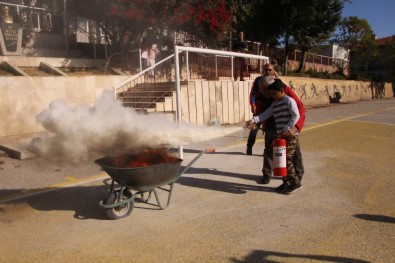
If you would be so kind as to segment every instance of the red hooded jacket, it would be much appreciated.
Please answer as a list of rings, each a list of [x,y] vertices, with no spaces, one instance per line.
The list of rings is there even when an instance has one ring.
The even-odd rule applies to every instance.
[[[254,115],[258,115],[263,112],[268,108],[269,108],[273,101],[273,100],[274,99],[265,97],[262,93],[258,91],[259,89],[259,76],[254,82],[251,90],[250,97],[250,102],[251,106],[254,102],[256,109],[256,111]],[[304,125],[305,119],[305,108],[302,102],[295,92],[289,86],[285,84],[285,86],[286,86],[284,90],[285,94],[294,99],[297,105],[299,111],[300,117],[298,121],[295,126],[298,130],[299,134],[301,132]],[[262,126],[263,131],[265,127],[265,122],[263,122]]]

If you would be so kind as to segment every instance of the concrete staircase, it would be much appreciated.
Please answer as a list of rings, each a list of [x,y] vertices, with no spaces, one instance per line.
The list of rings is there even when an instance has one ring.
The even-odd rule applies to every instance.
[[[126,91],[118,94],[118,99],[121,100],[124,106],[133,108],[137,111],[146,113],[157,112],[173,113],[176,109],[176,93],[175,82],[156,82],[154,83],[141,83],[132,88],[130,88]],[[182,82],[181,85],[187,85],[187,82]]]

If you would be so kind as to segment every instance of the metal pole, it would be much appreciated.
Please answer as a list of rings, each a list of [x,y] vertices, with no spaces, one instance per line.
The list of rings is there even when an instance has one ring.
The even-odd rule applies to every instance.
[[[69,46],[68,35],[69,31],[68,27],[67,10],[67,0],[64,0],[64,13],[63,11],[64,19],[64,28],[65,40],[65,44],[67,57],[69,57]]]
[[[219,74],[218,76],[218,57],[219,56],[215,55],[215,72],[216,76],[215,74],[216,78],[218,78]]]
[[[231,80],[235,79],[234,78],[234,58],[232,55],[231,60]]]
[[[93,46],[94,48],[94,59],[97,59],[97,55],[96,44],[96,40],[95,38]]]
[[[190,79],[189,73],[190,75],[189,66],[189,53],[188,51],[184,52],[186,53],[186,68],[187,80],[189,83]]]
[[[180,81],[180,77],[179,58],[179,51],[178,46],[175,46],[174,50],[175,68],[175,74],[176,94],[176,100],[177,104],[176,115],[176,120],[180,125],[181,123],[181,98]],[[183,159],[183,146],[180,145],[179,148],[179,158],[182,159]]]
[[[143,71],[142,64],[142,51],[140,47],[139,52],[139,57],[140,71],[141,73]]]
[[[114,101],[118,100],[117,99],[117,91],[115,87],[113,87]]]

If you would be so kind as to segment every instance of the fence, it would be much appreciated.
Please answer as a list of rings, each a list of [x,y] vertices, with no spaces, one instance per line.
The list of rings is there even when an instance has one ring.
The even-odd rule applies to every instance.
[[[165,93],[170,91],[162,85],[171,83],[185,81],[201,79],[216,80],[235,80],[235,71],[238,70],[235,58],[243,59],[244,63],[243,73],[246,79],[250,79],[254,78],[254,74],[261,74],[263,65],[268,62],[268,58],[263,56],[225,51],[208,49],[176,46],[173,54],[169,52],[159,52],[161,60],[148,68],[143,68],[141,58],[139,62],[135,62],[138,58],[135,55],[133,62],[135,71],[141,71],[127,80],[119,84],[114,87],[114,94],[115,98],[122,97],[126,92],[132,88],[136,91],[140,91],[141,95],[145,92],[146,97],[151,97],[151,102],[145,99],[124,101],[125,106],[129,106],[141,109],[145,109],[149,107]],[[179,56],[173,58],[177,52]],[[146,101],[145,105],[141,102]],[[178,73],[178,80],[176,77]]]
[[[340,58],[330,57],[306,52],[305,62],[310,63],[314,64],[312,65],[318,64],[328,66],[343,68],[348,68],[349,64],[349,61],[345,59]],[[300,61],[302,56],[302,52],[297,50],[295,50],[289,54],[288,57],[289,60]]]
[[[225,80],[223,79],[234,80],[234,71],[239,69],[235,65],[235,58],[245,60],[245,70],[251,77],[249,70],[254,71],[258,74],[262,74],[262,66],[270,61],[268,57],[249,54],[191,47],[175,46],[174,53],[165,58],[157,63],[143,70],[138,74],[119,84],[114,87],[114,97],[123,101],[123,105],[141,109],[145,109],[152,106],[167,94],[175,92],[176,98],[176,121],[181,122],[181,113],[182,109],[181,104],[181,84],[183,80],[187,82],[193,79],[211,78]],[[183,149],[181,145],[179,149],[181,159],[183,155]]]
[[[228,68],[227,73],[230,70],[231,76],[233,79],[234,65],[234,57],[238,58],[247,59],[255,65],[258,73],[261,73],[260,65],[263,65],[269,62],[268,57],[248,54],[233,52],[205,49],[188,47],[176,46],[175,49],[175,68],[176,86],[177,106],[177,110],[176,114],[178,122],[181,122],[181,105],[180,88],[181,78],[182,74],[180,74],[180,52],[186,52],[187,63],[187,74],[189,69],[188,62],[188,55],[190,52],[198,54],[214,55],[214,61],[215,73],[219,77],[218,64],[218,58],[225,59],[224,63],[230,63],[230,69]]]
[[[46,8],[30,6],[25,5],[21,4],[16,4],[4,2],[0,2],[0,9],[4,10],[4,8],[7,8],[7,18],[4,17],[3,19],[9,19],[9,23],[23,22],[23,20],[28,20],[30,15],[31,22],[33,27],[34,32],[39,32],[43,30],[49,30],[52,26],[52,19],[51,15]]]

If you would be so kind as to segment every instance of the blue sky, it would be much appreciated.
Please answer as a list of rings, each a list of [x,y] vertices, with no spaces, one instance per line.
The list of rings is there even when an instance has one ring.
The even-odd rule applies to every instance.
[[[366,19],[374,32],[378,38],[395,35],[395,0],[353,0],[352,4],[348,3],[345,3],[343,11],[343,17],[351,16],[355,16]]]

